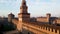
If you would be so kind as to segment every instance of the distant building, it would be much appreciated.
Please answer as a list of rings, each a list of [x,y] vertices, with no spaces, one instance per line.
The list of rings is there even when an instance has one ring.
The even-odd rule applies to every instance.
[[[46,17],[39,17],[38,16],[37,21],[46,23],[51,24],[56,24],[54,23],[59,24],[60,24],[60,18],[56,17],[51,17],[51,15],[52,14],[48,13],[47,12]]]
[[[8,15],[8,22],[12,22],[12,19],[16,18],[15,17],[15,15],[11,13]]]
[[[14,27],[17,27],[13,24],[12,20],[16,17],[14,17],[14,13],[13,15],[12,13],[7,16],[9,17],[0,17],[0,25],[1,27],[0,28],[3,28],[0,30],[4,31],[7,31],[17,29]]]

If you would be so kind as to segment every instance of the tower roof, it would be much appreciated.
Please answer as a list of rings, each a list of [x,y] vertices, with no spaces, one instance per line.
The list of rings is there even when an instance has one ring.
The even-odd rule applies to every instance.
[[[10,13],[10,14],[7,15],[13,15],[14,17],[14,14]]]
[[[26,1],[24,0],[22,0],[22,6],[25,5],[26,5]]]
[[[22,2],[25,2],[25,0],[22,0]]]
[[[49,13],[47,13],[47,15],[52,15]]]
[[[22,0],[22,3],[20,7],[20,13],[29,13],[27,12],[28,6],[27,8],[26,1],[24,0]]]

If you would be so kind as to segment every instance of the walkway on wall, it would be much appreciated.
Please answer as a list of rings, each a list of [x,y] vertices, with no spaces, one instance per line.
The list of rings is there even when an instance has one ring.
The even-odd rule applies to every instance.
[[[24,28],[33,32],[37,34],[41,33],[40,32],[40,31],[44,32],[48,34],[60,34],[59,32],[60,32],[59,28],[60,30],[60,27],[48,25],[46,24],[47,25],[42,24],[32,23],[28,22],[24,22],[23,24],[23,28]]]

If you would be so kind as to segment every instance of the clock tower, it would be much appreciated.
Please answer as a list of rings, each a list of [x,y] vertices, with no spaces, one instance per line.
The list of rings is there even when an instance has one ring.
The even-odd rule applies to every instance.
[[[29,23],[30,19],[30,13],[26,12],[28,11],[28,6],[27,8],[26,1],[24,0],[22,0],[22,3],[20,7],[20,13],[18,13],[18,17],[19,21],[17,25],[17,29],[20,31],[22,31],[22,27],[24,26],[22,26],[23,22],[27,22],[28,21]]]
[[[28,8],[26,4],[26,1],[24,0],[22,0],[22,3],[20,7],[20,13],[18,15],[19,21],[23,21],[22,22],[26,21],[30,21],[30,13],[28,13]]]

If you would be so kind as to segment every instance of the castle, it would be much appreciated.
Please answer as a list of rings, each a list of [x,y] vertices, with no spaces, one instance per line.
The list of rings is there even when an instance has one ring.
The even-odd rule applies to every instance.
[[[28,8],[26,4],[26,1],[24,0],[22,0],[22,3],[20,7],[20,13],[18,13],[18,18],[15,18],[13,14],[12,13],[8,15],[8,22],[12,22],[16,27],[16,30],[17,28],[18,32],[21,32],[25,34],[60,34],[60,24],[59,26],[60,22],[60,18],[56,17],[51,17],[51,14],[49,13],[46,14],[46,17],[42,17],[34,18],[30,18],[30,13],[28,13]]]
[[[31,34],[31,32],[34,32],[34,34],[40,34],[41,33],[41,34],[60,34],[60,26],[58,26],[57,24],[60,24],[60,18],[57,18],[57,17],[51,17],[51,14],[49,13],[46,14],[46,17],[39,17],[35,19],[35,20],[30,18],[30,13],[27,12],[28,7],[27,7],[26,2],[25,0],[22,0],[22,3],[20,8],[20,13],[18,14],[18,20],[17,23],[16,22],[14,24],[16,24],[18,31],[22,32],[22,31],[25,31],[23,29],[25,29],[31,31],[31,32],[29,32]],[[33,23],[32,20],[34,20]],[[28,34],[28,32],[26,34]],[[42,31],[43,33],[41,33]],[[15,19],[13,20],[14,21]],[[36,20],[36,21],[35,21]]]

